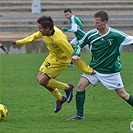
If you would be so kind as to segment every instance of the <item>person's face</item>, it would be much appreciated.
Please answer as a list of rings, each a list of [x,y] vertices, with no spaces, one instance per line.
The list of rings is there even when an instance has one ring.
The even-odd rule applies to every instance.
[[[106,20],[104,21],[101,20],[101,18],[94,18],[94,22],[95,28],[99,31],[104,30],[106,27],[107,21]]]
[[[70,20],[70,19],[72,15],[73,14],[69,12],[65,12],[64,14],[66,18]]]
[[[50,36],[50,31],[49,27],[48,27],[44,29],[41,24],[38,24],[38,31],[40,31],[42,36]]]

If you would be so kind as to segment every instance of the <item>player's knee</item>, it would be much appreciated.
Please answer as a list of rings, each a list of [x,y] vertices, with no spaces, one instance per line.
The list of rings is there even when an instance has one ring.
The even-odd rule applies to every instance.
[[[77,91],[80,92],[84,91],[85,88],[84,88],[83,84],[78,84],[77,87]]]
[[[37,80],[40,85],[45,86],[47,85],[44,79],[42,78],[37,77]]]
[[[129,99],[129,94],[127,93],[120,93],[118,94],[122,99],[127,100]]]
[[[41,83],[39,82],[41,82],[39,77],[36,78],[38,79],[36,79],[39,84]]]

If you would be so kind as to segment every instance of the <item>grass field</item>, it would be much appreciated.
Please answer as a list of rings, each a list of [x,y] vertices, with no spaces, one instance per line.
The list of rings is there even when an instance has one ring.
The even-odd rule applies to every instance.
[[[86,91],[85,114],[85,121],[67,121],[66,119],[76,114],[75,105],[75,96],[70,104],[64,103],[61,111],[55,114],[53,111],[55,107],[55,100],[52,96],[46,89],[42,87],[37,83],[36,78],[40,66],[46,55],[47,54],[10,54],[8,55],[0,55],[0,102],[8,107],[9,113],[6,119],[0,122],[0,133],[130,133],[132,132],[129,127],[131,121],[133,121],[133,108],[124,101],[118,97],[115,91],[109,91],[103,86],[99,83],[96,87],[91,86],[87,87]],[[123,65],[123,69],[121,73],[125,87],[128,92],[133,94],[133,64],[132,66],[133,58],[132,53],[122,53],[121,58]],[[59,75],[58,80],[69,83],[69,82],[73,82],[75,86],[74,96],[76,92],[76,86],[82,72],[80,72],[75,66],[74,68],[68,67],[64,72]],[[84,53],[82,56],[87,62],[89,55]],[[65,94],[63,90],[59,91]]]

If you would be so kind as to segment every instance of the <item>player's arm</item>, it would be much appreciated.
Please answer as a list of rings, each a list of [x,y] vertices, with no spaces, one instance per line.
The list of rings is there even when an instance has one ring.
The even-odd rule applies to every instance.
[[[78,26],[74,19],[72,19],[70,20],[71,24],[71,28],[66,28],[68,27],[63,28],[63,31],[68,32],[77,32],[78,30]]]
[[[73,23],[71,24],[71,28],[64,27],[63,30],[63,31],[68,32],[77,32],[78,31],[78,27],[77,24]]]
[[[127,35],[123,42],[121,44],[119,51],[121,52],[123,48],[123,46],[132,45],[133,45],[133,36],[131,36]]]
[[[12,41],[13,44],[18,45],[22,45],[27,44],[39,38],[41,38],[41,35],[39,31],[35,33],[34,33],[31,35],[23,39],[15,41]]]
[[[72,63],[76,65],[78,68],[79,69],[83,72],[89,74],[95,74],[92,68],[89,68],[85,61],[79,56],[77,55],[73,55],[72,58]]]
[[[133,36],[129,36],[129,34],[122,43],[121,45],[132,45],[133,43]]]
[[[80,57],[81,50],[84,46],[88,44],[88,35],[86,34],[83,38],[74,45],[74,53],[72,57],[72,61],[74,65],[75,63],[77,67],[83,72],[89,74],[94,74],[93,69],[88,67],[88,66],[84,60]]]

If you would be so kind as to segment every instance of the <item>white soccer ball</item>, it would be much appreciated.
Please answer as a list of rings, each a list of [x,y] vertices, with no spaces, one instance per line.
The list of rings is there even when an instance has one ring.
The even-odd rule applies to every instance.
[[[8,114],[8,110],[6,106],[2,104],[0,104],[0,120],[2,120],[6,118]]]

